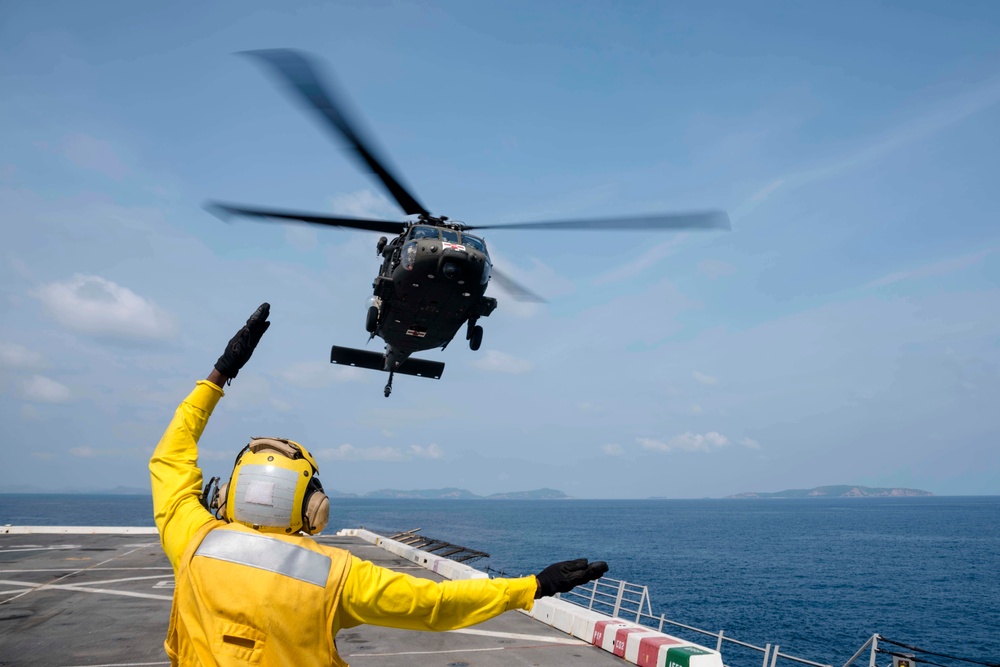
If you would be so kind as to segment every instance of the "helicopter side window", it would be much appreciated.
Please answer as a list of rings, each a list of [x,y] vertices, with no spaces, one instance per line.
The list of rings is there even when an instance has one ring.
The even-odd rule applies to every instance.
[[[418,226],[413,228],[410,234],[410,240],[415,240],[427,238],[436,239],[438,238],[438,231],[435,227],[422,226]]]
[[[450,243],[459,244],[460,242],[458,233],[452,230],[445,229],[441,229],[442,236],[445,241]]]

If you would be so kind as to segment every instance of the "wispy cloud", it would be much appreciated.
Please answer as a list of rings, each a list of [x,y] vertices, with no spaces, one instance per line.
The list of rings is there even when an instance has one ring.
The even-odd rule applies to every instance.
[[[735,266],[727,262],[719,260],[704,260],[699,262],[697,267],[699,272],[712,280],[728,276],[734,274],[737,270]]]
[[[876,161],[895,151],[920,141],[995,105],[1000,103],[1000,77],[986,81],[971,89],[942,101],[920,114],[898,124],[880,135],[863,141],[861,147],[843,155],[830,157],[824,161],[772,180],[755,192],[746,200],[732,210],[733,219],[742,218],[779,191],[785,191],[808,184],[833,178]]]
[[[72,397],[72,393],[68,387],[56,381],[41,375],[34,375],[25,380],[22,386],[24,398],[32,401],[46,403],[65,403],[70,401]]]
[[[109,177],[117,180],[129,175],[130,170],[111,143],[85,134],[76,134],[67,138],[63,144],[62,149],[63,154],[75,165],[86,170],[95,171]]]
[[[883,287],[906,280],[944,276],[982,263],[985,258],[994,253],[1000,251],[1000,247],[993,247],[970,253],[933,262],[913,269],[894,272],[867,284],[864,288],[872,288]]]
[[[696,370],[692,373],[692,377],[698,382],[704,385],[713,385],[717,383],[717,378],[713,376],[706,374]]]
[[[279,375],[287,384],[306,389],[325,389],[335,383],[358,381],[363,379],[365,371],[356,367],[335,365],[330,363],[318,362],[303,362],[292,365],[280,372]]]
[[[335,213],[348,216],[363,218],[381,218],[388,217],[401,219],[406,215],[384,196],[368,189],[364,189],[359,191],[332,196],[331,203],[332,209]]]
[[[713,431],[703,434],[697,434],[689,431],[675,436],[666,441],[647,438],[638,438],[637,440],[644,449],[661,452],[685,451],[690,452],[709,452],[717,450],[730,444],[729,438],[717,432]]]
[[[604,284],[622,281],[633,278],[657,264],[665,258],[673,254],[686,238],[688,234],[680,234],[672,238],[650,247],[647,251],[630,262],[599,275],[592,280],[593,284]]]
[[[39,288],[33,293],[43,304],[56,321],[70,329],[92,335],[134,339],[155,340],[170,338],[176,334],[177,328],[173,317],[150,301],[138,295],[127,288],[95,275],[77,274],[67,281],[50,283]]]
[[[616,443],[610,443],[602,445],[601,449],[606,455],[615,457],[624,455],[624,448],[620,445]]]
[[[418,459],[440,459],[444,457],[444,453],[441,447],[433,443],[427,446],[412,445],[408,448],[389,447],[385,446],[379,447],[358,448],[350,444],[343,444],[337,447],[318,450],[315,455],[321,459],[348,461],[364,461],[403,462]]]
[[[530,361],[505,353],[494,350],[488,350],[483,357],[471,363],[476,367],[483,371],[511,374],[515,375],[528,373],[532,370],[533,366]]]
[[[42,356],[38,353],[16,344],[3,341],[0,341],[0,366],[12,368],[36,368],[42,364]]]

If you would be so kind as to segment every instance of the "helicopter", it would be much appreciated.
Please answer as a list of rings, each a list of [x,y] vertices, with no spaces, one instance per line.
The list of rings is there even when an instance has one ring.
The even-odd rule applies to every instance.
[[[545,302],[494,266],[479,230],[655,230],[730,229],[729,219],[724,211],[713,211],[503,224],[468,225],[428,211],[391,171],[372,140],[360,130],[362,126],[347,113],[347,98],[321,76],[321,69],[310,55],[286,48],[242,52],[262,64],[347,147],[363,168],[371,172],[410,219],[403,221],[366,219],[262,208],[209,201],[204,207],[222,220],[234,216],[363,230],[383,233],[376,243],[376,254],[382,259],[364,319],[369,342],[377,336],[385,342],[384,353],[333,345],[330,362],[389,372],[383,395],[389,397],[395,373],[440,379],[445,363],[410,356],[416,352],[447,347],[463,326],[470,349],[479,350],[483,339],[483,328],[478,322],[496,309],[498,300],[485,294],[488,284],[495,282],[517,300]]]

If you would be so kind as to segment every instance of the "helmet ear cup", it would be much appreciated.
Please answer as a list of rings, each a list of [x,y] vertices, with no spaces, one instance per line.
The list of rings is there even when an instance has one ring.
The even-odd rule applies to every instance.
[[[323,490],[322,486],[317,478],[313,477],[309,484],[309,488],[303,501],[303,530],[311,535],[321,532],[328,523],[329,515],[329,500]]]

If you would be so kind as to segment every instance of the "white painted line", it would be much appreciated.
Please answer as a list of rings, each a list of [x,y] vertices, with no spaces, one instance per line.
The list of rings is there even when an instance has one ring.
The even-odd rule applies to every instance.
[[[478,648],[432,651],[397,652],[395,653],[355,653],[341,656],[354,659],[364,657],[385,657],[415,655],[432,655],[477,652],[500,651],[507,649],[504,647],[492,647],[490,648]]]
[[[134,662],[132,663],[109,663],[96,665],[92,664],[88,665],[66,666],[67,667],[143,667],[165,665],[169,665],[169,662],[146,662],[138,663]]]
[[[0,585],[12,585],[21,587],[22,592],[14,598],[22,596],[30,592],[48,590],[60,590],[74,592],[95,593],[169,601],[172,601],[172,596],[167,596],[109,589],[101,589],[88,587],[76,584],[67,585],[49,584],[41,584],[26,582],[20,582],[9,580],[0,580]]]
[[[36,551],[44,551],[65,550],[81,548],[82,545],[52,545],[48,546],[32,545],[23,545],[18,548],[0,548],[0,554],[19,552]]]
[[[109,526],[20,526],[2,525],[0,529],[0,534],[108,534],[135,535],[158,534],[157,527],[131,527]]]
[[[88,568],[87,572],[95,572],[100,571],[104,572],[123,571],[165,571],[172,572],[172,567],[126,567]],[[0,568],[0,574],[11,573],[25,573],[48,572],[65,572],[66,568],[52,568],[30,569],[6,569]]]
[[[447,632],[453,633],[522,640],[558,644],[584,646],[588,646],[588,643],[575,638],[557,637],[544,636],[531,634],[514,633],[483,630],[472,628],[464,628]]]

